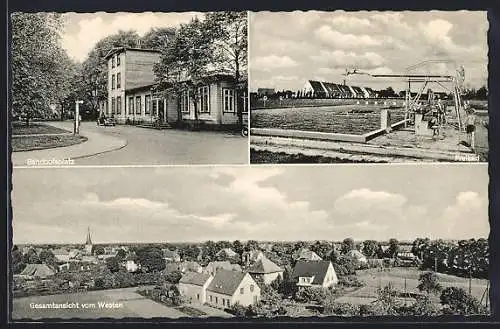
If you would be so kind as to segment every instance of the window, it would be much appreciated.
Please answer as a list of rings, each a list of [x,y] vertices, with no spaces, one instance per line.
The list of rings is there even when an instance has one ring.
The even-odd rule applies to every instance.
[[[121,102],[121,96],[118,96],[116,102],[117,100],[117,114],[121,114],[122,103]]]
[[[135,113],[140,115],[141,113],[142,108],[141,101],[141,96],[136,96],[136,106],[135,111],[136,111]]]
[[[215,299],[215,303],[218,304],[218,298],[216,295]]]
[[[146,95],[145,98],[145,114],[150,114],[151,100],[151,95]]]
[[[199,112],[202,113],[208,113],[210,112],[209,101],[209,86],[205,86],[203,87],[198,88],[199,98],[198,107],[199,105]]]
[[[222,299],[222,305],[225,306],[226,302],[226,300],[224,299]]]
[[[113,56],[112,59],[111,64],[113,65],[111,65],[113,69],[115,66],[115,56]]]
[[[112,97],[111,102],[111,114],[115,114],[116,106],[116,101],[114,97]]]
[[[240,294],[244,294],[244,288],[242,288],[244,287],[240,288]]]
[[[197,294],[197,300],[200,300],[200,294]]]
[[[226,112],[234,113],[235,111],[235,109],[234,90],[225,88],[223,88],[223,111]]]
[[[182,114],[183,113],[189,113],[189,91],[186,90],[181,93],[180,105]]]
[[[158,116],[159,115],[158,110],[158,103],[161,101],[157,99],[154,99],[152,102],[152,112],[154,116]]]
[[[116,80],[116,85],[117,89],[120,89],[121,87],[121,73],[117,73],[116,78],[117,82]]]
[[[128,114],[134,114],[134,99],[133,97],[129,97],[128,108]]]
[[[256,296],[253,296],[253,299],[255,305],[258,301],[258,296],[254,295]]]
[[[253,292],[254,290],[254,285],[250,285],[250,292]]]
[[[116,65],[117,67],[120,66],[120,55],[117,55],[116,60]]]
[[[214,296],[210,295],[210,302],[212,302],[212,297]]]
[[[243,107],[242,112],[244,113],[248,113],[248,105],[249,99],[247,91],[243,91],[242,93]]]
[[[115,76],[113,73],[111,83],[111,89],[114,90],[115,88]]]

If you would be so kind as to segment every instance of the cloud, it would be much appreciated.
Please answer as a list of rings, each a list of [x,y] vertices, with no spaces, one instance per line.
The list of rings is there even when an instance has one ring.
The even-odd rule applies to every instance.
[[[327,25],[323,25],[315,31],[315,37],[327,45],[331,46],[345,49],[349,49],[361,47],[368,47],[377,46],[381,44],[381,42],[373,37],[366,34],[362,35],[358,35],[340,32]]]
[[[183,23],[186,23],[199,14],[191,12],[181,13],[161,13],[145,12],[143,13],[100,13],[94,14],[89,18],[89,14],[65,14],[66,28],[62,35],[61,41],[63,47],[73,59],[83,61],[91,50],[99,40],[105,37],[116,33],[121,30],[126,31],[135,30],[141,37],[152,28],[159,27],[176,27]]]
[[[329,20],[330,24],[336,27],[334,28],[350,31],[358,29],[363,29],[371,27],[372,23],[366,18],[361,18],[355,17],[351,15],[340,15],[336,16]]]
[[[257,57],[250,61],[250,65],[251,69],[266,71],[269,71],[273,69],[278,69],[289,68],[294,67],[298,65],[298,63],[288,56],[268,55],[270,56]]]
[[[353,213],[366,210],[387,210],[391,211],[399,209],[406,204],[407,200],[403,195],[390,193],[382,191],[375,191],[365,188],[364,188],[351,191],[337,199],[334,204],[334,208],[341,213]]]
[[[327,51],[323,50],[318,54],[311,55],[311,59],[319,63],[327,63],[331,67],[335,69],[337,68],[341,68],[345,69],[346,67],[353,66],[360,69],[371,69],[379,67],[385,63],[385,59],[377,53],[373,52],[367,52],[360,54],[351,51],[347,52],[342,50]]]

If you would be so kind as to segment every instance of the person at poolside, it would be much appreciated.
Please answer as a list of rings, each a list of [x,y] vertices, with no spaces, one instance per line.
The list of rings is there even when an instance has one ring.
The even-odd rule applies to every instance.
[[[466,109],[467,117],[466,115],[465,125],[467,136],[467,141],[471,149],[474,150],[475,146],[475,123],[476,121],[475,110],[472,108],[467,104]]]

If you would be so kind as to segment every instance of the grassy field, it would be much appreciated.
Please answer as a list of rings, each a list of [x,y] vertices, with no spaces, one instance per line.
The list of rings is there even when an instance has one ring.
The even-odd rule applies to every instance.
[[[81,136],[68,135],[64,134],[65,135],[51,135],[21,136],[17,136],[13,135],[11,141],[12,148],[13,152],[29,151],[36,150],[52,148],[69,146],[81,143],[86,141],[88,138]]]
[[[12,122],[12,136],[19,135],[23,135],[46,134],[60,134],[71,133],[71,132],[63,129],[40,123],[32,123],[28,126],[23,122]]]
[[[35,320],[38,319],[88,319],[109,318],[118,319],[131,317],[148,318],[160,317],[173,319],[187,316],[186,314],[174,309],[148,299],[140,295],[135,292],[136,288],[125,288],[108,290],[94,291],[82,293],[66,294],[43,296],[37,296],[21,298],[14,298],[12,304],[12,320],[29,319]],[[30,303],[79,303],[81,308],[65,309],[37,309],[30,307]],[[98,302],[113,302],[122,306],[114,308],[100,308]],[[94,305],[96,307],[83,308],[83,304]]]
[[[348,292],[343,296],[337,299],[337,302],[359,304],[369,304],[377,299],[377,288],[386,286],[390,283],[395,289],[401,292],[405,291],[406,284],[406,292],[419,293],[417,288],[419,275],[424,272],[414,268],[392,268],[386,271],[375,269],[357,271],[357,275],[360,281],[364,282],[365,286],[352,292]],[[469,283],[469,279],[438,273],[439,281],[443,287],[455,286],[464,289],[468,292]],[[487,280],[472,279],[471,286],[471,294],[480,301],[488,285]],[[436,296],[434,301],[439,302],[438,296]],[[483,305],[486,303],[483,298]]]
[[[352,134],[363,134],[380,128],[380,106],[341,105],[343,106],[315,107],[276,109],[268,109],[258,110],[251,112],[251,128],[276,128],[322,132]],[[395,109],[391,111],[391,121],[394,122],[402,120],[405,114],[401,111]]]
[[[359,161],[359,162],[336,158],[320,156],[310,156],[302,154],[288,154],[284,152],[277,153],[268,151],[254,150],[256,149],[251,148],[250,153],[250,163],[254,164],[269,163],[283,164],[306,163],[365,163],[368,161]]]

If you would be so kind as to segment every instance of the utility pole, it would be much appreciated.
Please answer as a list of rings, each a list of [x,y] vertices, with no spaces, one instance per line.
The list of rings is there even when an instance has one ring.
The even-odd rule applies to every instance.
[[[78,135],[79,133],[79,128],[80,122],[79,115],[80,117],[79,110],[79,105],[84,103],[83,102],[82,100],[78,100],[76,101],[75,102],[75,109],[74,128],[74,135]]]

